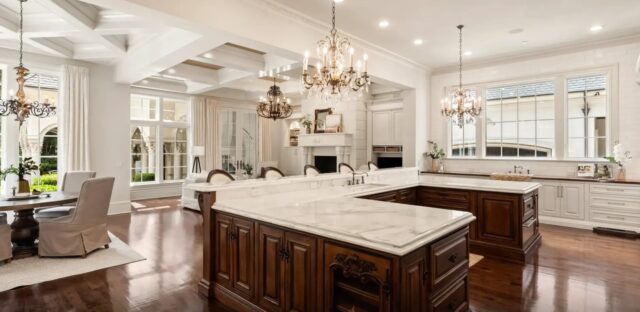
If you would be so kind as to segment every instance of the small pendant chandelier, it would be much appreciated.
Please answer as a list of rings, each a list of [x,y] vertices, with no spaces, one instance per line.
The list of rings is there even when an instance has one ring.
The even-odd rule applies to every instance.
[[[357,61],[356,67],[354,70],[354,50],[351,46],[349,38],[345,37],[340,37],[336,28],[336,7],[335,0],[331,0],[332,4],[332,27],[329,34],[317,43],[317,55],[323,61],[317,63],[315,67],[317,71],[314,73],[309,73],[309,53],[305,51],[305,56],[303,66],[302,82],[310,95],[314,94],[325,101],[341,99],[348,97],[353,93],[360,94],[364,88],[366,92],[370,83],[370,78],[367,72],[367,54],[363,55],[364,62]]]
[[[290,104],[290,99],[285,96],[280,89],[280,87],[276,85],[276,77],[273,78],[274,84],[270,88],[267,93],[267,97],[260,97],[257,107],[257,114],[261,117],[275,120],[279,119],[284,119],[290,117],[292,114],[293,110]]]
[[[459,33],[459,87],[441,100],[441,112],[443,116],[451,120],[456,125],[461,128],[466,124],[473,124],[482,111],[481,102],[481,97],[476,97],[470,90],[462,88],[462,31],[463,25],[458,25]]]
[[[11,97],[9,100],[4,101],[0,100],[0,116],[7,116],[12,114],[16,116],[15,120],[19,122],[20,126],[30,116],[44,118],[55,115],[55,111],[56,107],[52,106],[46,99],[44,103],[34,102],[28,102],[24,89],[26,78],[29,72],[29,70],[23,66],[23,3],[28,0],[18,0],[19,4],[19,14],[20,18],[19,25],[19,65],[15,67],[18,85],[18,89],[16,93],[16,98]]]

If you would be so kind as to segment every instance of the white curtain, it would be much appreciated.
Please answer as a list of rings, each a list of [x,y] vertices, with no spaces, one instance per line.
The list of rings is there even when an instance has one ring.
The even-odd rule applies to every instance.
[[[261,138],[260,145],[261,149],[260,156],[260,161],[264,162],[265,161],[274,161],[271,140],[273,134],[273,130],[275,123],[274,121],[270,119],[260,118],[260,129],[261,127],[260,136],[260,140]]]
[[[62,86],[62,100],[60,110],[60,132],[62,147],[62,165],[64,171],[90,170],[89,139],[89,69],[84,67],[68,65],[65,65],[63,69]]]
[[[205,146],[205,154],[204,159],[200,159],[200,161],[203,166],[203,171],[209,171],[214,169],[216,140],[217,128],[215,112],[215,99],[208,97],[198,96],[192,98],[192,102],[193,142],[194,146]]]

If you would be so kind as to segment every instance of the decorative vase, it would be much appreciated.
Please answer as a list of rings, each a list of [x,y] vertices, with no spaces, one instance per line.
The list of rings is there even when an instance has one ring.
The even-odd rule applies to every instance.
[[[616,180],[621,181],[627,180],[626,179],[626,168],[622,167],[619,167],[616,176]]]
[[[311,132],[311,131],[310,127],[305,127],[306,131],[305,129],[306,133],[306,134],[310,134]]]
[[[25,180],[24,178],[20,178],[18,182],[18,193],[28,193],[30,192],[30,188],[29,181]]]
[[[440,165],[439,159],[432,159],[431,166],[431,172],[438,172],[439,170],[439,163]]]

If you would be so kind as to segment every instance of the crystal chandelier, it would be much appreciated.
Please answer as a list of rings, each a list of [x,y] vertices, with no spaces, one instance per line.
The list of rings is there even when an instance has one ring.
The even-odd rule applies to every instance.
[[[443,116],[448,118],[456,125],[461,128],[466,124],[472,124],[480,114],[482,110],[480,97],[476,97],[471,91],[462,87],[462,31],[463,25],[458,25],[459,33],[459,84],[457,89],[441,100],[441,112]]]
[[[257,107],[257,112],[260,117],[276,120],[279,119],[284,119],[290,117],[292,114],[293,110],[290,104],[290,100],[284,95],[280,89],[280,87],[276,85],[276,77],[273,78],[274,84],[270,88],[267,93],[267,97],[260,97]]]
[[[16,116],[16,120],[22,125],[23,123],[30,115],[35,117],[44,118],[55,115],[55,107],[50,104],[46,99],[44,103],[34,102],[30,102],[26,99],[26,95],[24,90],[25,78],[29,72],[29,70],[23,66],[23,3],[28,0],[18,0],[19,4],[19,12],[20,16],[19,27],[19,63],[18,67],[15,67],[16,72],[18,87],[16,94],[17,99],[12,97],[8,100],[4,101],[0,100],[0,116],[7,116],[12,114]]]
[[[303,67],[302,81],[306,89],[309,90],[309,95],[314,94],[326,101],[333,99],[341,99],[349,96],[353,93],[359,94],[363,89],[367,91],[370,84],[370,78],[367,72],[367,55],[363,54],[364,64],[358,60],[354,70],[354,50],[351,46],[350,40],[346,37],[340,37],[336,28],[336,17],[335,0],[331,0],[332,4],[332,27],[328,36],[318,42],[317,47],[317,56],[323,60],[315,65],[316,73],[309,73],[309,53],[305,52]]]

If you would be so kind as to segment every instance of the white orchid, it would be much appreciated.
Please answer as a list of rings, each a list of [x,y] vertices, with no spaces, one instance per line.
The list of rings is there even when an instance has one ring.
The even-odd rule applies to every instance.
[[[613,156],[610,156],[606,157],[610,162],[618,164],[620,167],[624,167],[625,165],[629,163],[632,158],[630,151],[625,151],[622,145],[622,144],[619,143],[614,146],[613,152]]]

